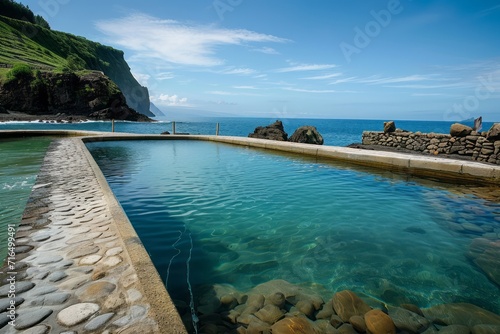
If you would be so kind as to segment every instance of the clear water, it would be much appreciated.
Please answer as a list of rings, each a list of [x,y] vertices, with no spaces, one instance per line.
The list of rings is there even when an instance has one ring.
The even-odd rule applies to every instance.
[[[0,259],[2,263],[7,253],[7,242],[8,224],[18,225],[35,181],[47,149],[51,140],[47,138],[39,138],[19,139],[1,139],[0,142]]]
[[[456,187],[438,183],[411,181],[390,173],[372,173],[368,170],[333,164],[291,155],[279,155],[259,150],[205,142],[181,141],[126,141],[120,142],[88,143],[89,148],[138,233],[173,298],[189,302],[189,283],[196,294],[200,286],[221,283],[231,284],[243,291],[271,279],[284,279],[294,283],[304,283],[321,290],[333,292],[347,288],[373,296],[390,304],[413,302],[421,307],[450,302],[469,302],[498,313],[500,309],[500,289],[465,256],[471,241],[482,234],[454,231],[448,227],[458,223],[469,222],[488,231],[500,232],[500,204],[454,191]]]
[[[363,131],[381,131],[383,127],[383,120],[357,120],[335,119],[284,119],[279,117],[283,122],[285,130],[290,135],[299,127],[305,125],[315,126],[322,135],[326,145],[344,146],[361,142]],[[238,118],[210,118],[176,122],[176,131],[185,133],[207,135],[215,134],[216,122],[220,123],[220,135],[241,136],[245,137],[252,133],[256,127],[268,125],[275,122],[276,118]],[[55,130],[64,129],[68,130],[111,131],[111,122],[93,122],[69,124],[50,124],[34,122],[0,122],[0,130],[28,129],[49,130]],[[154,134],[159,134],[165,131],[172,131],[172,125],[169,121],[156,123],[115,122],[115,132]],[[452,122],[438,121],[396,121],[397,127],[410,131],[420,131],[426,133],[432,132],[439,133],[449,133]],[[485,132],[491,127],[492,123],[484,122],[483,127]]]

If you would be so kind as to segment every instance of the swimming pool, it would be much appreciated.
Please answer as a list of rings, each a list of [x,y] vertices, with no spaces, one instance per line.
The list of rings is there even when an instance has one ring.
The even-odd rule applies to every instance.
[[[291,155],[274,154],[266,151],[207,142],[185,141],[125,141],[87,143],[87,145],[139,235],[174,300],[189,301],[193,292],[195,301],[205,286],[216,284],[229,284],[242,291],[264,282],[278,278],[311,287],[330,298],[332,292],[348,289],[368,295],[388,304],[414,303],[421,307],[454,302],[471,303],[497,313],[500,309],[500,290],[493,278],[498,267],[498,256],[492,262],[478,261],[477,246],[483,242],[498,242],[500,230],[500,204],[463,193],[458,187],[430,181],[423,183],[387,172],[377,173],[371,170]]]

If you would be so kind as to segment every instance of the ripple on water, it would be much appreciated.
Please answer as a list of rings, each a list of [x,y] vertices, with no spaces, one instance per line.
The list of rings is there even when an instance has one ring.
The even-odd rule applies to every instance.
[[[449,191],[450,185],[426,182],[426,186],[414,180],[409,182],[385,171],[383,176],[369,171],[313,161],[295,156],[275,155],[256,150],[204,142],[165,141],[160,142],[93,143],[89,146],[100,165],[112,160],[115,166],[107,178],[163,277],[173,256],[171,278],[168,287],[174,298],[185,298],[187,286],[184,281],[190,245],[186,232],[190,233],[193,243],[191,268],[196,268],[192,278],[194,286],[206,284],[228,283],[243,291],[268,280],[279,278],[295,283],[306,283],[334,291],[349,289],[361,291],[390,303],[415,303],[422,307],[449,302],[470,302],[498,313],[500,309],[500,290],[468,256],[471,242],[487,233],[498,241],[500,204]],[[115,165],[120,166],[119,176]],[[136,154],[140,159],[131,158]]]

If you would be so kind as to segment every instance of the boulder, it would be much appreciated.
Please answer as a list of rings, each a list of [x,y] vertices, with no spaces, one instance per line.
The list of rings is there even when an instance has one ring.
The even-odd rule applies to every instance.
[[[464,303],[453,303],[449,304],[443,304],[435,306],[422,310],[427,319],[434,323],[442,323],[448,325],[452,325],[454,324],[467,326],[471,328],[477,325],[482,325],[480,324],[489,325],[500,326],[500,316],[472,304]]]
[[[487,139],[491,141],[495,141],[500,139],[500,123],[495,123],[489,130],[487,134]]]
[[[384,133],[388,133],[395,132],[396,130],[396,126],[394,121],[387,121],[389,122],[384,122]]]
[[[322,136],[321,135],[314,126],[302,126],[297,129],[292,135],[289,140],[289,141],[299,143],[305,143],[310,144],[323,145],[324,141]]]
[[[333,297],[332,303],[334,309],[337,314],[344,322],[348,322],[351,317],[357,315],[362,316],[366,313],[371,310],[371,307],[367,304],[353,292],[349,290],[344,290],[336,293]]]
[[[364,317],[368,331],[373,334],[395,334],[396,330],[395,326],[391,318],[381,310],[376,309],[370,311],[366,313]]]
[[[500,286],[500,268],[499,264],[500,252],[500,240],[491,240],[484,238],[475,238],[470,244],[468,253],[465,255],[472,260],[480,269],[484,271],[489,279],[495,283]]]
[[[393,321],[397,329],[411,333],[416,334],[424,332],[429,326],[430,322],[422,316],[418,314],[403,308],[395,307],[389,307],[389,315]]]
[[[277,120],[276,122],[270,125],[263,127],[258,127],[247,137],[253,138],[266,139],[280,141],[288,141],[288,134],[284,130],[283,125],[281,121]]]
[[[277,322],[271,327],[271,332],[274,334],[311,334],[318,333],[318,329],[314,325],[314,324],[304,317],[288,317]]]
[[[473,130],[471,127],[458,123],[453,123],[450,129],[450,135],[453,137],[465,137],[469,135],[470,135]]]

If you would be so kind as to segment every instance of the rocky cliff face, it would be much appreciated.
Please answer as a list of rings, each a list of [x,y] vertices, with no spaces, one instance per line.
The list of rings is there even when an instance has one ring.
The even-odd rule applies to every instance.
[[[5,109],[32,115],[47,115],[61,113],[99,119],[113,119],[137,121],[149,121],[148,117],[138,113],[127,105],[126,99],[116,84],[100,72],[92,72],[88,71],[81,74],[67,73],[36,72],[32,77],[24,77],[9,81],[0,87],[0,103]]]

